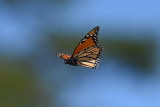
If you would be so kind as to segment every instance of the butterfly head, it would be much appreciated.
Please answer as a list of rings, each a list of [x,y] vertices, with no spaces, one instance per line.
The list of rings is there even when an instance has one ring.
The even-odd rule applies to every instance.
[[[74,65],[72,66],[77,66],[77,59],[75,58],[70,57],[70,58],[64,60],[65,64]]]

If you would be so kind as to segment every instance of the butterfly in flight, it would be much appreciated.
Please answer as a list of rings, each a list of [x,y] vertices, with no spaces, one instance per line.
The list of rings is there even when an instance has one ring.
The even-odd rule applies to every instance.
[[[91,31],[85,35],[79,43],[78,45],[73,52],[73,54],[71,55],[66,54],[62,53],[58,53],[57,56],[63,59],[64,59],[65,64],[67,64],[75,66],[80,66],[92,68],[96,68],[97,67],[100,60],[99,59],[99,58],[101,55],[103,51],[103,47],[98,44],[98,34],[100,27],[98,26],[94,28]]]

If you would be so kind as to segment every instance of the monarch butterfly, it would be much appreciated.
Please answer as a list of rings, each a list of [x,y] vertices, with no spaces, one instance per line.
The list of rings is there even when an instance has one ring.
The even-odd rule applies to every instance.
[[[62,53],[58,53],[57,56],[63,59],[64,59],[65,64],[67,64],[75,66],[80,66],[92,68],[96,68],[97,67],[99,62],[99,58],[101,55],[103,51],[103,47],[98,44],[98,32],[100,28],[98,25],[97,27],[93,28],[90,32],[85,35],[79,43],[77,47],[75,49],[72,55],[70,55]]]

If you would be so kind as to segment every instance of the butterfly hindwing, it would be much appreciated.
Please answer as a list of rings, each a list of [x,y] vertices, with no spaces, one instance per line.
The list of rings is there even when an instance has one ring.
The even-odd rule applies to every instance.
[[[81,66],[92,68],[96,68],[98,65],[99,61],[99,57],[101,56],[103,49],[103,47],[99,45],[97,46],[93,46],[86,49],[82,51],[77,54],[77,64]]]

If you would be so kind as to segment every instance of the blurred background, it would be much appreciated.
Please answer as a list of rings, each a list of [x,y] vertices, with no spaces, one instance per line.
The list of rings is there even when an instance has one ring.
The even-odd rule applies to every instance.
[[[91,0],[8,0],[1,0],[0,3],[0,107],[160,107],[159,98],[160,100],[160,68],[159,64],[160,44],[160,19],[160,1],[156,0]],[[99,38],[99,42],[104,48],[104,52],[102,55],[100,65],[97,69],[91,69],[80,66],[76,67],[64,64],[64,61],[55,55],[59,52],[72,53],[74,49],[83,36],[96,26],[100,26]]]

